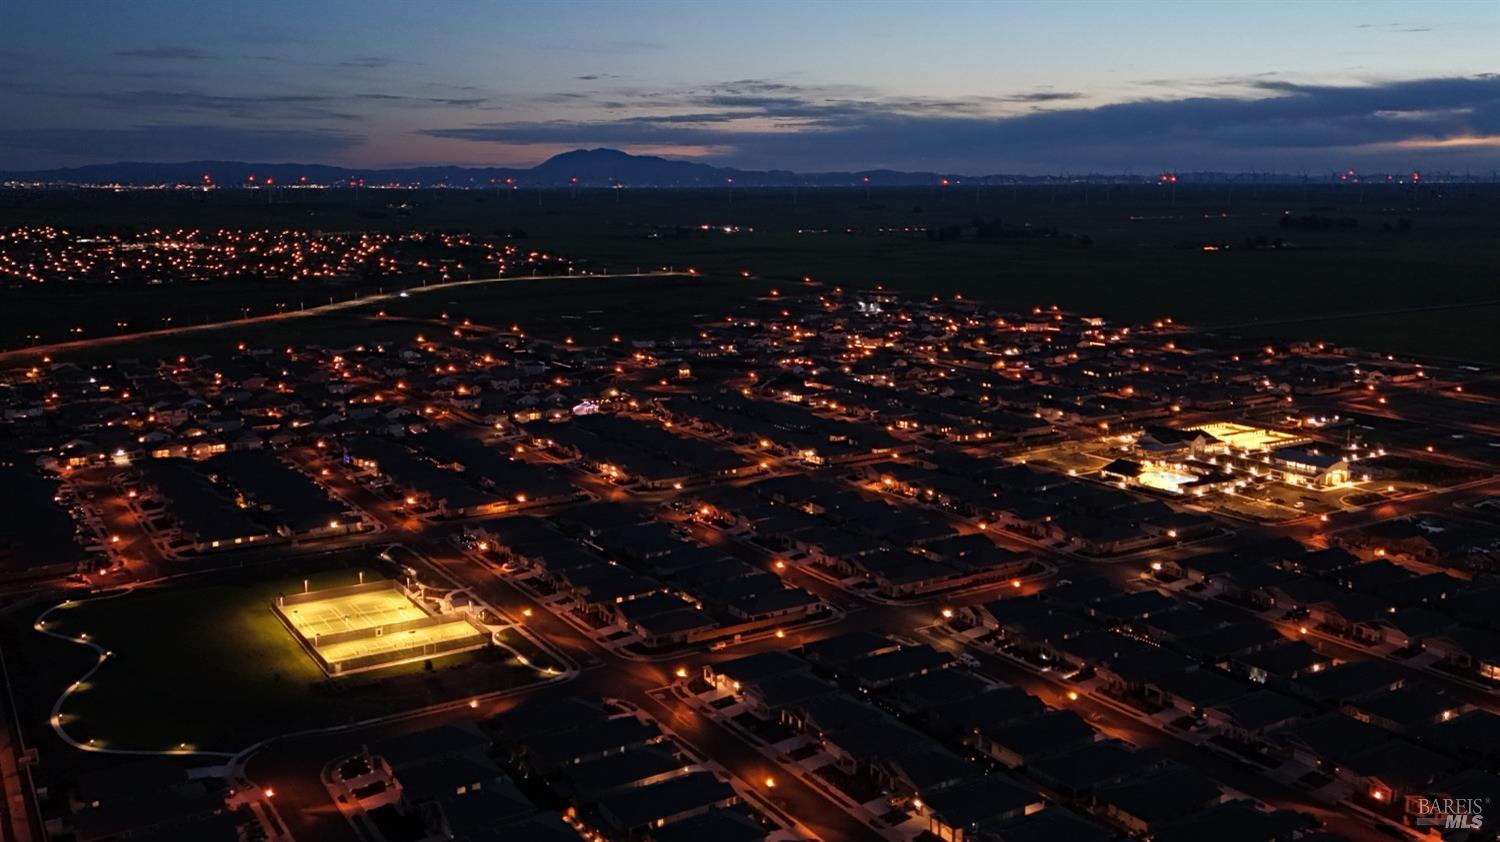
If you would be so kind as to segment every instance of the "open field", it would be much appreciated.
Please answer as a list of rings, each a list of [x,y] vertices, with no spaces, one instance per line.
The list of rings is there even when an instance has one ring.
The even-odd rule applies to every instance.
[[[338,679],[328,679],[270,609],[277,595],[302,591],[304,578],[313,588],[350,584],[359,568],[352,552],[337,559],[309,562],[295,572],[214,574],[194,583],[84,601],[50,616],[49,630],[67,634],[85,634],[114,653],[96,675],[69,698],[62,710],[67,731],[76,739],[111,748],[172,750],[180,747],[231,752],[266,736],[398,712],[452,699],[523,685],[539,677],[534,670],[515,663],[511,654],[495,649],[450,655],[434,661],[431,671],[420,661]],[[79,760],[78,752],[63,747],[43,725],[56,696],[94,661],[87,649],[12,626],[11,634],[27,634],[27,647],[18,648],[11,669],[27,671],[26,696],[17,700],[24,722],[36,725],[43,749]]]
[[[518,245],[580,257],[594,271],[693,267],[729,279],[744,271],[781,285],[808,275],[828,285],[893,288],[919,294],[962,294],[1014,309],[1053,303],[1127,322],[1167,315],[1199,326],[1232,325],[1244,336],[1302,334],[1288,319],[1331,319],[1306,329],[1340,341],[1461,358],[1500,359],[1489,338],[1441,327],[1465,316],[1459,309],[1370,320],[1345,319],[1350,314],[1494,301],[1493,270],[1500,262],[1500,188],[1490,185],[1342,188],[1327,186],[1180,186],[1173,195],[1158,188],[1070,185],[1054,188],[838,189],[551,191],[363,191],[290,191],[275,202],[237,191],[183,195],[141,192],[100,194],[6,192],[0,195],[0,225],[47,222],[73,226],[230,226],[284,228],[457,229],[516,235]],[[0,327],[9,346],[34,331],[50,337],[58,319],[88,318],[93,301],[115,301],[132,312],[181,311],[180,323],[235,316],[294,300],[326,300],[329,290],[237,281],[182,288],[68,290],[60,283],[43,290],[3,290],[9,304]],[[597,300],[582,286],[570,296],[574,311],[631,305]],[[531,321],[533,300],[507,298],[507,321]],[[1340,224],[1282,227],[1287,213]],[[354,293],[348,287],[331,291],[341,299]]]
[[[1500,324],[1500,304],[1474,304],[1440,309],[1335,318],[1313,319],[1246,327],[1233,332],[1246,337],[1283,341],[1315,340],[1350,345],[1363,349],[1391,353],[1420,355],[1488,363],[1500,363],[1500,337],[1496,336],[1495,325]]]

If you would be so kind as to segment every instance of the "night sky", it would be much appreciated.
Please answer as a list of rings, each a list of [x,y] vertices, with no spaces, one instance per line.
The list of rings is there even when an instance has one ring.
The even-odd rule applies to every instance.
[[[1325,172],[1345,168],[1493,170],[1500,162],[1500,2],[1353,2],[805,3],[384,2],[380,0],[212,2],[3,0],[0,14],[0,169],[41,168],[123,160],[167,161],[207,159],[314,162],[357,166],[531,164],[570,148],[603,146],[746,167],[813,171],[881,167],[1003,173],[1221,169]]]

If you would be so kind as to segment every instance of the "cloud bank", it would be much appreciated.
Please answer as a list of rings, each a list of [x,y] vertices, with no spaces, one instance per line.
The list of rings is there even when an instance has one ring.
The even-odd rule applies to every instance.
[[[1500,74],[1424,79],[1345,86],[1312,85],[1259,77],[1219,82],[1237,94],[1145,99],[1087,107],[1066,107],[1083,96],[1069,92],[1038,91],[1001,96],[937,99],[872,97],[859,91],[815,90],[774,82],[745,80],[702,91],[668,94],[604,92],[573,95],[578,104],[631,113],[626,117],[492,122],[425,129],[428,136],[487,144],[594,146],[668,146],[713,148],[736,164],[797,169],[929,165],[977,172],[1043,168],[1087,169],[1229,167],[1287,168],[1380,162],[1403,166],[1440,157],[1456,164],[1500,158]]]

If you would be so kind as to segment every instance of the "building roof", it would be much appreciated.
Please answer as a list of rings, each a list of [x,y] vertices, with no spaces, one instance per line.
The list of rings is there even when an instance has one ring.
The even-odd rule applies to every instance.
[[[840,664],[880,652],[896,650],[900,646],[884,635],[863,629],[841,633],[818,641],[802,645],[802,652],[808,660],[834,664]]]
[[[989,774],[930,793],[919,793],[927,807],[947,825],[960,828],[977,828],[992,824],[1034,805],[1044,803],[1044,799],[1032,791],[1023,787],[1005,774]]]
[[[988,728],[981,731],[989,741],[1014,753],[1029,761],[1033,756],[1038,757],[1059,752],[1070,746],[1090,741],[1094,738],[1094,731],[1082,717],[1070,710],[1050,710],[1035,717],[1018,721],[996,728]]]
[[[1269,840],[1291,840],[1298,832],[1316,825],[1315,820],[1310,816],[1288,810],[1263,811],[1249,801],[1233,801],[1213,806],[1200,813],[1171,823],[1153,834],[1153,842],[1195,842],[1211,839],[1215,842],[1265,842]]]
[[[654,842],[702,842],[707,839],[716,842],[760,842],[768,837],[768,828],[760,823],[753,811],[741,804],[727,807],[715,807],[702,814],[649,831],[649,838]]]
[[[1260,690],[1212,706],[1213,710],[1221,712],[1239,727],[1251,732],[1256,732],[1294,720],[1299,720],[1311,714],[1312,708],[1288,696],[1268,690]]]
[[[604,797],[598,802],[598,810],[609,824],[621,831],[640,829],[659,820],[697,809],[703,809],[736,797],[732,788],[708,772],[695,772],[653,785],[628,790]]]
[[[686,762],[667,746],[658,744],[637,747],[618,754],[566,768],[561,774],[570,782],[574,791],[582,798],[592,800],[626,787],[633,786],[644,780],[685,768]]]
[[[1456,761],[1420,746],[1400,740],[1394,740],[1378,744],[1346,759],[1343,764],[1358,775],[1377,779],[1388,785],[1399,788],[1412,788],[1425,787],[1457,767]]]
[[[1029,775],[1071,793],[1084,793],[1101,785],[1139,776],[1166,763],[1165,759],[1155,751],[1147,749],[1138,750],[1118,740],[1099,741],[1076,747],[1055,755],[1034,760],[1028,764]]]
[[[1218,784],[1206,778],[1199,772],[1181,767],[1173,767],[1149,778],[1099,790],[1096,794],[1097,803],[1110,805],[1154,828],[1166,822],[1199,812],[1221,798],[1221,790]]]
[[[763,680],[770,677],[809,669],[808,663],[790,652],[779,650],[768,650],[711,665],[714,672],[729,679],[747,683]]]

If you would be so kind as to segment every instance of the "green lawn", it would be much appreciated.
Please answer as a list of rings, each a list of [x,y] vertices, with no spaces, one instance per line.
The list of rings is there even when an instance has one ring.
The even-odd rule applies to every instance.
[[[114,653],[99,672],[63,706],[68,732],[81,741],[93,739],[105,747],[132,749],[171,749],[181,745],[210,751],[234,751],[266,736],[392,713],[479,693],[520,685],[537,677],[535,672],[512,664],[510,655],[493,649],[436,659],[432,672],[417,663],[331,680],[323,674],[271,612],[270,605],[277,594],[300,591],[305,577],[314,588],[354,583],[355,568],[339,568],[247,582],[238,577],[89,601],[51,615],[50,629],[87,635]],[[54,694],[81,673],[77,657],[60,658],[38,686]]]

